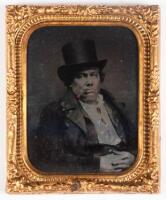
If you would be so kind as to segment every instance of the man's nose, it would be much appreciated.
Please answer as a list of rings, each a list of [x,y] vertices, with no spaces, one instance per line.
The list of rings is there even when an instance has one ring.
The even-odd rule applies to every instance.
[[[89,86],[93,85],[93,81],[91,77],[89,76],[88,75],[86,82],[87,85]]]

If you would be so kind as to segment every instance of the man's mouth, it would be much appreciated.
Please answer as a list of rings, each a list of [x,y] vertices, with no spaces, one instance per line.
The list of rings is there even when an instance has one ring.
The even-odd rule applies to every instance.
[[[86,89],[85,94],[90,94],[97,93],[93,90],[87,90]]]
[[[77,96],[77,99],[80,99],[80,96],[88,96],[86,97],[90,96],[94,96],[96,94],[96,90],[84,90],[82,94]]]

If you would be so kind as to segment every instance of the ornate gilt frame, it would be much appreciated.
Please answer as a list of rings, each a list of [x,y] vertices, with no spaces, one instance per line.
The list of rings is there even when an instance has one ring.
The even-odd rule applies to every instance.
[[[73,192],[77,193],[82,192],[144,192],[153,193],[159,191],[159,176],[160,172],[159,163],[159,57],[158,53],[159,47],[159,6],[68,6],[7,6],[7,52],[8,57],[7,70],[7,126],[8,152],[7,156],[8,164],[7,191],[11,193],[25,192],[28,193],[50,192],[67,193]],[[77,175],[65,175],[47,174],[41,173],[33,168],[28,161],[26,149],[26,56],[27,42],[31,33],[38,28],[46,26],[55,25],[87,25],[91,26],[96,25],[100,26],[107,25],[113,26],[116,25],[127,27],[133,31],[138,41],[139,47],[139,115],[138,125],[139,144],[137,161],[127,172],[116,175],[97,174]]]

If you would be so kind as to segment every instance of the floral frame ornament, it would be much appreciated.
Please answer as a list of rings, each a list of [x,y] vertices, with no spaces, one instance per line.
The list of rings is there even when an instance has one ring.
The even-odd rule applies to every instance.
[[[160,161],[159,160],[159,57],[158,53],[159,47],[159,10],[158,6],[68,6],[27,6],[9,5],[7,8],[7,73],[7,126],[8,151],[7,158],[8,165],[7,188],[7,192],[12,193],[32,193],[55,192],[62,193],[103,192],[127,192],[134,193],[138,192],[153,193],[159,192]],[[136,163],[127,172],[116,175],[100,174],[84,174],[72,175],[42,174],[35,170],[28,161],[27,157],[26,138],[26,60],[27,41],[30,35],[36,29],[44,26],[57,25],[94,25],[123,26],[128,28],[133,31],[138,41],[139,47],[139,83],[138,140],[138,157]]]

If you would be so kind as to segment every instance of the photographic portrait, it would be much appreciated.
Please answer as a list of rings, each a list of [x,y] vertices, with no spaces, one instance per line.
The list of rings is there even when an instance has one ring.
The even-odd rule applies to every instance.
[[[31,193],[54,192],[61,193],[112,192],[153,193],[159,191],[160,160],[159,149],[159,31],[159,6],[108,6],[104,5],[98,6],[65,5],[45,6],[12,5],[7,7],[7,137],[8,150],[7,155],[7,192],[12,193]]]
[[[91,27],[71,26],[65,27],[51,26],[38,29],[32,33],[28,41],[27,58],[27,79],[28,83],[27,94],[27,141],[29,159],[33,166],[38,169],[45,172],[81,173],[108,172],[114,173],[124,171],[134,164],[137,156],[137,142],[138,84],[138,44],[133,32],[127,28],[123,27],[106,27],[102,26],[96,27]]]

